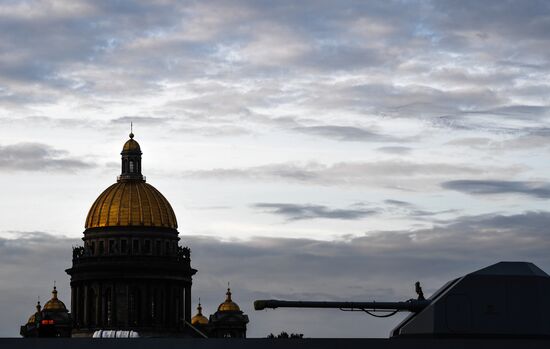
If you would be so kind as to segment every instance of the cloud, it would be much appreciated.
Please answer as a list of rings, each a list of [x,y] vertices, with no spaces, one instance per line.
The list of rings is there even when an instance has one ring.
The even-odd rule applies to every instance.
[[[434,211],[430,211],[422,209],[415,205],[409,202],[398,200],[388,199],[384,200],[384,204],[389,205],[384,209],[392,213],[397,214],[407,218],[412,218],[420,220],[425,220],[429,218],[431,222],[434,222],[432,217],[439,215],[459,212],[459,210],[452,209],[446,210]],[[441,220],[436,221],[441,223]]]
[[[398,146],[389,146],[385,147],[380,147],[376,150],[391,154],[402,155],[410,153],[410,152],[414,149],[410,147]]]
[[[384,199],[384,203],[395,206],[404,207],[411,207],[413,206],[411,203],[399,200],[390,199],[386,199],[385,201]]]
[[[317,185],[348,185],[352,186],[374,184],[388,186],[392,179],[399,179],[400,186],[408,182],[421,181],[425,184],[437,178],[446,178],[467,175],[485,176],[492,173],[499,174],[503,173],[514,174],[521,170],[515,167],[501,168],[487,166],[483,168],[475,166],[445,163],[420,163],[394,160],[392,161],[362,162],[343,162],[327,165],[315,162],[303,163],[282,163],[243,168],[224,168],[205,170],[185,171],[182,176],[194,178],[225,180],[237,180],[250,179],[262,181],[283,181]]]
[[[540,149],[541,148],[550,146],[550,129],[543,127],[525,127],[514,130],[507,130],[509,135],[495,139],[488,137],[472,137],[458,138],[448,142],[447,145],[458,146],[464,146],[483,151],[491,151],[500,152],[504,151],[511,152],[530,150],[534,148]]]
[[[546,199],[550,198],[550,184],[545,182],[513,181],[487,180],[456,180],[454,181],[448,181],[441,184],[442,188],[454,190],[473,195],[485,195],[508,194],[517,194],[524,195],[541,199]]]
[[[277,203],[257,203],[253,205],[254,208],[267,210],[266,212],[282,216],[291,221],[322,218],[326,219],[357,220],[377,213],[377,210],[355,209],[333,209],[323,205],[301,204]]]
[[[379,142],[396,141],[393,137],[381,135],[377,133],[361,128],[346,126],[326,125],[328,126],[318,126],[298,127],[293,130],[307,134],[325,137],[341,141],[368,142]]]
[[[17,110],[45,105],[70,104],[77,111],[113,110],[123,105],[132,105],[129,115],[155,115],[156,120],[143,116],[142,122],[154,124],[168,114],[177,121],[192,113],[202,118],[225,117],[225,124],[210,132],[193,123],[185,126],[205,137],[221,134],[224,126],[242,122],[247,109],[274,117],[281,112],[310,116],[317,122],[304,126],[287,124],[298,132],[342,141],[365,142],[392,141],[391,134],[356,126],[367,120],[369,126],[380,118],[393,117],[426,120],[437,127],[463,130],[482,129],[493,133],[496,126],[475,118],[480,112],[497,123],[502,119],[544,119],[548,114],[546,81],[531,77],[533,68],[545,74],[550,58],[544,48],[548,42],[544,17],[549,7],[542,3],[496,5],[492,2],[472,3],[463,8],[451,2],[435,3],[359,3],[352,1],[319,4],[253,3],[248,1],[181,3],[158,1],[130,5],[126,1],[113,4],[82,1],[45,2],[38,3],[8,3],[0,5],[0,50],[7,53],[0,58],[0,102],[6,107]],[[494,14],[490,21],[478,20],[480,12]],[[332,124],[333,114],[347,120]],[[247,134],[246,129],[230,131],[236,135]],[[123,117],[113,122],[128,122]],[[512,44],[508,37],[518,38]]]
[[[7,235],[4,231],[0,236],[0,258],[2,266],[0,270],[0,277],[3,281],[0,286],[0,303],[6,313],[0,316],[0,336],[19,337],[19,326],[25,323],[29,316],[36,311],[34,307],[39,297],[42,304],[51,298],[50,294],[55,279],[57,285],[60,299],[70,306],[70,289],[67,276],[64,271],[71,263],[71,246],[81,243],[80,239],[73,239],[36,231],[37,232],[12,232]]]
[[[131,121],[137,125],[141,124],[149,126],[160,125],[166,123],[174,118],[161,117],[139,116],[124,116],[118,118],[112,119],[111,122],[115,124],[130,124]]]
[[[93,168],[96,164],[88,162],[69,156],[67,151],[56,149],[48,145],[39,143],[16,143],[16,144],[0,146],[0,169],[7,171],[54,171],[73,172],[79,170]]]
[[[523,105],[520,104],[516,105],[511,105],[498,107],[485,112],[509,116],[512,117],[521,118],[529,120],[535,118],[539,118],[547,117],[550,111],[550,107],[546,106],[528,105]]]

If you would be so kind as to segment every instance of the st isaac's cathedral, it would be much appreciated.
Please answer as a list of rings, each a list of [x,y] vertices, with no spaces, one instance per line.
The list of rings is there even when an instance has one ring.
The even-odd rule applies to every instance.
[[[141,337],[246,337],[246,326],[248,318],[231,298],[231,290],[227,290],[226,299],[209,319],[203,316],[200,302],[197,315],[191,318],[192,302],[191,294],[192,278],[198,271],[191,267],[190,249],[179,245],[176,215],[167,199],[155,188],[146,182],[146,178],[142,173],[142,151],[132,132],[122,149],[121,172],[116,182],[103,191],[92,205],[86,219],[82,246],[73,248],[72,267],[66,270],[71,279],[71,313],[67,310],[63,302],[57,299],[57,291],[54,286],[51,300],[42,308],[37,304],[37,310],[21,328],[21,335],[25,337],[52,336],[90,337],[98,331],[133,331]]]

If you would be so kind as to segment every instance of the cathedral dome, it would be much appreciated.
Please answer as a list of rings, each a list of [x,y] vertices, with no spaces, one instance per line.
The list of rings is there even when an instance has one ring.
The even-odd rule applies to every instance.
[[[171,206],[165,197],[152,185],[145,183],[145,177],[141,172],[141,150],[139,144],[133,139],[134,134],[130,132],[130,139],[124,144],[122,154],[122,172],[117,182],[103,191],[95,201],[90,209],[86,219],[85,228],[122,227],[132,226],[137,227],[151,227],[177,229],[176,217]]]
[[[29,318],[27,322],[27,324],[35,324],[37,321],[37,314],[35,313],[33,314],[29,317]]]
[[[67,310],[65,304],[57,298],[57,291],[55,285],[54,288],[52,292],[52,297],[49,301],[44,304],[43,310],[46,311],[62,311],[67,312]]]
[[[40,303],[38,300],[36,308],[38,310],[30,316],[27,322],[28,325],[32,325],[37,323],[40,319],[40,315],[41,309]]]
[[[121,181],[110,186],[96,199],[89,212],[86,220],[85,229],[101,227],[129,226],[162,227],[177,229],[177,224],[176,217],[171,206],[165,197],[155,188],[151,185],[140,181]]]
[[[226,296],[227,296],[225,301],[219,305],[218,310],[222,312],[227,311],[240,311],[240,307],[234,302],[233,303],[231,296],[232,294],[229,287],[227,290]]]
[[[209,321],[208,320],[202,313],[202,307],[199,300],[199,303],[197,309],[197,313],[191,320],[191,324],[194,325],[207,325]]]

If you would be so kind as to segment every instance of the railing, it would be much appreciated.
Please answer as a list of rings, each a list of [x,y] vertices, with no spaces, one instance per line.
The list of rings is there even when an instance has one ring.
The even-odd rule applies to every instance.
[[[137,175],[133,174],[135,175],[118,175],[117,177],[117,181],[131,179],[136,179],[146,181],[146,176],[144,175]]]
[[[91,249],[84,246],[73,247],[73,263],[77,264],[83,262],[87,262],[100,259],[103,260],[117,260],[121,257],[132,256],[143,258],[150,260],[186,262],[190,261],[190,249],[187,247],[178,246],[174,253],[164,254],[145,253],[140,251],[135,253],[131,251],[110,253],[94,253]]]

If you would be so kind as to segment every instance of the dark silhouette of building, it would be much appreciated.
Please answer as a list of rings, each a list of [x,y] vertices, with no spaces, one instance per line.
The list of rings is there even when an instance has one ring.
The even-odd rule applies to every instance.
[[[20,328],[20,334],[24,337],[70,337],[72,325],[71,316],[63,302],[58,299],[55,285],[52,292],[52,298],[41,309],[40,302],[37,303],[36,308],[37,311],[29,317],[27,323]]]
[[[232,300],[232,294],[230,289],[228,287],[225,301],[219,305],[217,311],[211,315],[209,320],[202,313],[202,307],[199,300],[199,303],[197,309],[197,313],[192,319],[191,323],[201,332],[211,338],[246,338],[246,326],[249,321],[248,316],[241,311],[239,305]]]
[[[124,144],[122,152],[121,173],[116,182],[99,195],[90,209],[86,220],[83,240],[85,245],[73,249],[72,268],[65,270],[71,276],[71,305],[73,325],[72,336],[90,336],[97,330],[135,330],[142,336],[185,336],[189,333],[186,324],[191,321],[191,295],[192,277],[197,271],[190,266],[190,248],[178,246],[179,240],[176,217],[169,203],[161,193],[147,182],[142,173],[142,151],[131,132],[130,139]]]

